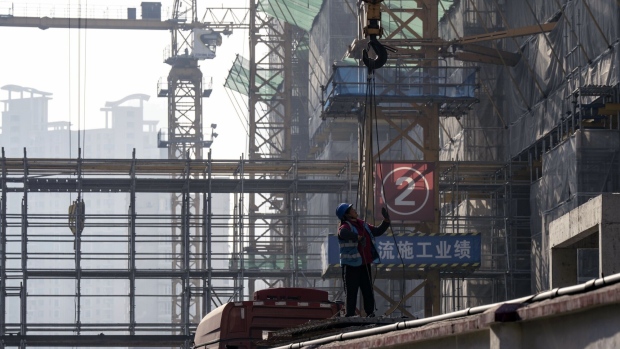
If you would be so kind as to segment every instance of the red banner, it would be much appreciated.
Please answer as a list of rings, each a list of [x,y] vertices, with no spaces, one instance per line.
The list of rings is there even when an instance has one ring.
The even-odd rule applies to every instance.
[[[380,208],[385,206],[389,210],[391,220],[422,222],[434,221],[435,217],[434,212],[435,205],[434,198],[434,174],[435,164],[427,162],[401,163],[381,163],[376,165],[375,203],[377,219],[381,219]]]

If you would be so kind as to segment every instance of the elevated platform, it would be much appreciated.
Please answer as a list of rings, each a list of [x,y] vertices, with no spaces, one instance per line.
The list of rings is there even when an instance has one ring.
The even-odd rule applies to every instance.
[[[463,67],[408,67],[385,67],[375,71],[374,82],[374,102],[378,105],[388,106],[421,103],[436,103],[440,105],[440,116],[459,116],[470,110],[473,104],[478,102],[477,93],[478,87],[477,68]],[[361,110],[370,90],[368,85],[369,79],[366,67],[347,66],[334,68],[334,73],[323,90],[323,106],[322,117],[343,117],[357,115]]]
[[[357,177],[348,178],[346,174],[357,165],[339,161],[253,160],[187,160],[115,159],[81,159],[1,158],[0,163],[7,192],[22,192],[26,191],[47,192],[75,192],[79,187],[84,192],[110,192],[177,193],[181,192],[196,193],[287,193],[294,191],[301,193],[338,193],[347,189],[352,181],[355,186]],[[185,172],[193,175],[183,178]]]
[[[302,193],[337,193],[357,184],[357,161],[305,160],[168,160],[144,159],[90,159],[0,158],[0,167],[4,175],[0,177],[7,183],[7,192],[35,191],[40,192],[76,192],[79,184],[83,192],[124,192],[165,193],[194,192],[202,193],[210,190],[214,193],[287,193],[293,190]],[[509,169],[497,162],[465,162],[443,161],[438,163],[438,169],[441,173],[439,187],[443,191],[450,191],[457,183],[460,190],[479,191],[492,191],[505,186],[504,176],[520,169]],[[513,181],[512,185],[529,186],[529,180]],[[183,173],[192,173],[191,177],[182,179]]]

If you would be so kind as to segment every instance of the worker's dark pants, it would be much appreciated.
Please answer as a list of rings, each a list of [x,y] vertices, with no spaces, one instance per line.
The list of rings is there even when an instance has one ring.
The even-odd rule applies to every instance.
[[[370,263],[365,265],[357,266],[342,265],[342,270],[344,287],[346,294],[346,316],[354,316],[356,308],[358,289],[361,289],[364,305],[364,309],[367,315],[374,313],[375,308],[375,304],[373,292],[373,287],[371,277],[371,267]]]

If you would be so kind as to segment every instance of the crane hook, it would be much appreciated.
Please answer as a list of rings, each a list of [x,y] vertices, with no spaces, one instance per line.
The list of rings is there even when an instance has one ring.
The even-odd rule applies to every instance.
[[[364,65],[368,67],[369,74],[375,70],[380,68],[387,62],[388,56],[387,50],[385,46],[380,43],[375,36],[371,36],[368,46],[372,48],[377,56],[377,58],[373,59],[369,58],[367,49],[364,49],[362,52],[363,57],[362,58]]]

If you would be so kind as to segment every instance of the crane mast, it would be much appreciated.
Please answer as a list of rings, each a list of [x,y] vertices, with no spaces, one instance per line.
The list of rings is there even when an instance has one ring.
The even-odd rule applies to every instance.
[[[164,61],[172,67],[167,79],[169,93],[167,93],[168,103],[168,139],[166,143],[159,145],[168,147],[168,159],[202,159],[202,149],[204,145],[202,131],[202,105],[201,100],[203,96],[202,83],[203,76],[198,65],[198,59],[193,53],[193,31],[184,26],[177,26],[171,30],[171,46],[170,55]],[[196,6],[196,0],[175,0],[173,20],[180,24],[190,18],[190,24],[197,23]]]
[[[166,61],[171,67],[167,80],[168,84],[168,142],[159,146],[167,146],[169,159],[183,159],[189,161],[203,158],[202,107],[202,99],[203,95],[202,84],[203,75],[198,65],[198,60],[194,55],[190,55],[193,31],[178,26],[171,30],[171,52]],[[181,332],[187,336],[190,332],[189,324],[200,322],[200,298],[191,296],[192,290],[200,287],[200,281],[189,278],[189,271],[197,267],[189,257],[190,251],[199,252],[201,247],[199,242],[200,231],[198,227],[191,227],[188,216],[201,213],[201,203],[198,195],[183,193],[172,195],[171,202],[172,215],[176,221],[172,225],[172,252],[174,256],[172,269],[185,271],[184,278],[172,280],[172,289],[173,297],[171,313],[173,322],[184,324]],[[172,20],[180,23],[187,21],[197,24],[196,0],[175,0]],[[186,172],[183,179],[188,179],[200,175]]]

